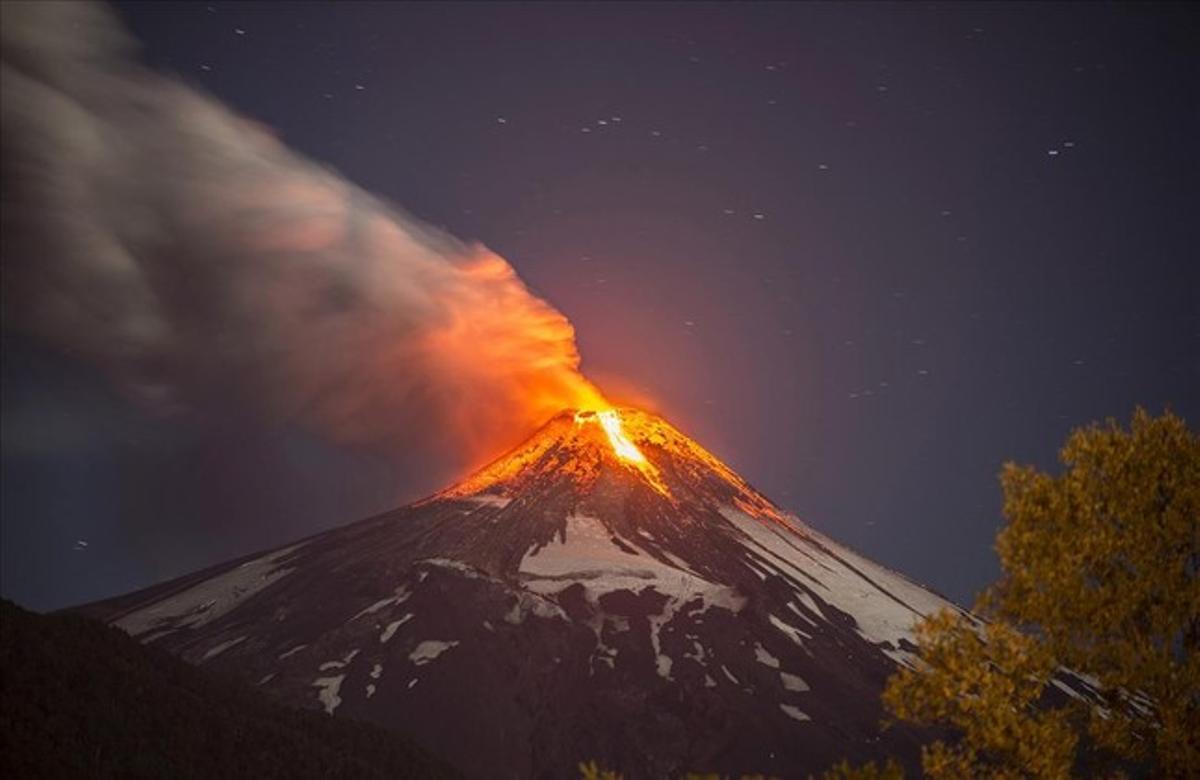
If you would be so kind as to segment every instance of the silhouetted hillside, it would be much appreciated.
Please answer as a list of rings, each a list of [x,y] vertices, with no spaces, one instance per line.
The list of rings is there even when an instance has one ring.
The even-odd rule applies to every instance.
[[[277,777],[432,778],[457,776],[453,771],[394,734],[371,725],[288,707],[241,683],[213,675],[135,641],[121,631],[73,614],[37,615],[4,600],[0,602],[0,775],[11,777]]]

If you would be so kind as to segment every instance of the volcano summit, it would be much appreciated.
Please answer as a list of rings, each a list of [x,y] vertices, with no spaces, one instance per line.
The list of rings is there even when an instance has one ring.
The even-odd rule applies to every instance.
[[[633,409],[559,413],[527,441],[458,484],[418,503],[301,541],[90,607],[86,611],[197,664],[226,669],[295,704],[364,719],[401,731],[474,777],[569,777],[580,761],[594,759],[631,777],[663,777],[690,771],[805,776],[847,756],[855,761],[895,754],[913,759],[921,735],[900,725],[881,732],[880,690],[895,666],[911,662],[911,627],[920,616],[953,604],[911,581],[846,549],[781,510],[712,455],[661,418]]]

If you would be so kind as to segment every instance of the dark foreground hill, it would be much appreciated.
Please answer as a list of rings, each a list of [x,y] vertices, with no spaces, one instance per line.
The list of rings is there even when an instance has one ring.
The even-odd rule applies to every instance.
[[[272,778],[430,778],[457,777],[456,773],[400,737],[376,726],[288,707],[241,682],[202,670],[155,648],[143,646],[122,631],[74,614],[37,615],[0,600],[0,776],[11,778],[68,777]]]

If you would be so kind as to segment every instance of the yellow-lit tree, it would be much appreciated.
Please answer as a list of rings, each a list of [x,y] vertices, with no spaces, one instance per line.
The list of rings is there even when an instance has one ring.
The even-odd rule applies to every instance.
[[[1185,776],[1200,770],[1200,439],[1170,412],[1155,419],[1139,408],[1128,431],[1111,421],[1075,431],[1059,454],[1066,471],[1056,477],[1009,463],[1001,475],[1007,524],[996,541],[1004,576],[981,599],[975,610],[987,621],[980,626],[950,612],[933,616],[918,627],[921,664],[893,675],[883,696],[890,711],[903,720],[952,726],[963,738],[951,745],[938,741],[922,750],[924,774],[934,778],[1065,778],[1076,770],[1111,776],[1131,767],[1160,776]],[[1060,668],[1081,675],[1096,688],[1096,699],[1047,707],[1044,693]]]

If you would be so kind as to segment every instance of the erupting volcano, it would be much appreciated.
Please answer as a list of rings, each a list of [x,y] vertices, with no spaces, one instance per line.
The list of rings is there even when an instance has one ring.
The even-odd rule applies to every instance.
[[[109,622],[196,663],[226,669],[293,703],[396,727],[475,777],[567,777],[581,760],[595,759],[632,777],[660,777],[687,771],[804,776],[844,757],[914,756],[920,735],[900,726],[881,732],[879,692],[896,663],[910,663],[912,625],[919,616],[951,604],[924,588],[840,546],[780,509],[710,453],[659,417],[636,409],[563,410],[523,443],[466,479],[417,504],[88,608]]]

